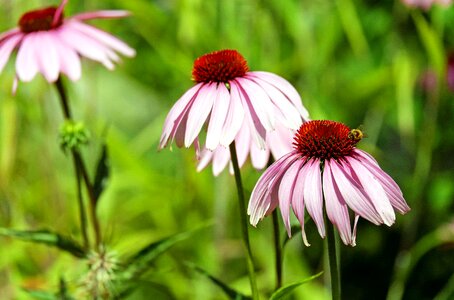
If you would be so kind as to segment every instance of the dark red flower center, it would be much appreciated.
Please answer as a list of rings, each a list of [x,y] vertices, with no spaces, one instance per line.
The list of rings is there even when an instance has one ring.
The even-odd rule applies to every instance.
[[[293,144],[295,149],[299,151],[304,156],[311,157],[315,157],[323,160],[332,158],[337,159],[349,155],[356,145],[363,137],[362,132],[358,129],[351,130],[349,127],[341,123],[327,120],[315,120],[306,122],[300,127],[295,135]]]
[[[193,78],[197,83],[204,82],[227,82],[235,78],[244,76],[249,70],[247,63],[243,56],[235,50],[221,50],[206,54],[196,59],[194,63],[192,74]]]
[[[22,32],[27,33],[39,31],[45,31],[59,27],[63,22],[63,14],[59,15],[57,22],[53,23],[54,16],[57,10],[57,7],[48,7],[43,9],[31,11],[24,14],[20,19],[18,24]]]

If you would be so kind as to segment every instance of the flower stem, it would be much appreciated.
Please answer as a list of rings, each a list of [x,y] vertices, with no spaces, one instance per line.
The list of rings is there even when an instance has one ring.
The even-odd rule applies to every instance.
[[[275,265],[276,279],[276,283],[275,290],[278,290],[281,286],[282,288],[282,251],[280,239],[279,218],[277,210],[274,210],[272,214],[273,228],[274,237],[275,255]]]
[[[83,159],[80,153],[75,149],[71,150],[75,166],[75,172],[77,177],[81,175],[86,187],[88,193],[90,206],[90,215],[93,226],[94,233],[95,237],[95,242],[96,248],[100,248],[101,240],[101,232],[99,222],[96,213],[96,198],[94,192],[93,187],[89,178],[87,170]],[[60,76],[55,83],[58,93],[60,97],[60,102],[62,106],[64,117],[67,120],[71,121],[72,117],[65,88]],[[85,211],[82,204],[80,208],[83,212],[83,217],[85,218]],[[86,228],[82,228],[83,235],[86,235]],[[82,222],[82,213],[81,211],[81,224],[87,224]],[[80,205],[82,201],[79,201],[79,205]]]
[[[249,236],[248,228],[247,213],[243,187],[241,177],[240,170],[237,157],[235,142],[232,142],[229,147],[234,172],[235,180],[237,188],[239,204],[239,209],[240,221],[242,229],[242,234],[244,245],[246,249],[246,254],[248,273],[251,287],[252,295],[252,299],[257,300],[259,299],[259,297],[255,274],[254,266]]]
[[[334,231],[334,227],[330,221],[326,222],[327,234],[327,244],[329,261],[330,271],[331,282],[332,298],[334,300],[340,300],[341,298],[340,270],[340,263],[337,256],[337,242]]]
[[[73,158],[74,168],[76,172],[76,177],[77,195],[79,207],[79,215],[82,234],[84,250],[89,248],[89,243],[87,231],[87,218],[85,212],[85,207],[83,201],[81,187],[81,175],[76,161],[74,157]]]

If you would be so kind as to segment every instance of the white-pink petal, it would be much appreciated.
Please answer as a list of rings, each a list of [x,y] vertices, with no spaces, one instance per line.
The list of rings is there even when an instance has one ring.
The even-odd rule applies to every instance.
[[[16,61],[16,71],[19,79],[26,82],[31,81],[35,76],[38,72],[38,67],[37,60],[35,54],[35,49],[41,47],[41,45],[37,44],[35,39],[36,33],[30,33],[23,37],[22,42],[19,48]]]
[[[35,55],[40,73],[45,77],[48,82],[54,82],[58,79],[60,71],[60,60],[59,55],[56,48],[54,40],[51,36],[53,36],[53,32],[49,31],[39,31],[41,32],[36,32],[34,37],[35,41]]]
[[[212,109],[214,101],[218,92],[217,88],[216,83],[209,83],[201,88],[190,109],[188,113],[188,118],[186,126],[186,131],[185,135],[184,144],[187,147],[191,146],[191,145],[200,132],[210,113]]]
[[[319,233],[322,238],[326,237],[325,236],[325,230],[323,212],[323,203],[322,182],[320,166],[320,159],[311,159],[303,168],[300,173],[301,183],[304,187],[304,199],[307,211],[316,224]]]
[[[218,146],[221,138],[222,131],[227,115],[229,104],[230,94],[225,85],[221,83],[218,85],[216,97],[214,101],[210,119],[207,131],[206,141],[205,145],[207,149],[214,150]]]
[[[344,244],[349,245],[353,243],[348,207],[343,198],[336,183],[334,182],[331,168],[331,164],[332,160],[325,160],[323,176],[323,187],[325,202],[326,211],[328,218],[331,222],[338,230],[340,236]]]
[[[73,19],[80,20],[100,19],[109,18],[107,19],[117,18],[121,18],[126,17],[131,15],[131,13],[127,11],[123,10],[102,10],[100,11],[86,12],[79,14],[75,15],[68,19],[69,20]]]
[[[220,144],[224,146],[224,147],[228,147],[235,138],[239,131],[243,124],[245,116],[245,111],[243,107],[241,98],[240,93],[236,84],[233,80],[229,82],[230,88],[230,98],[229,105],[227,113],[223,127],[222,132],[220,139]]]
[[[19,44],[23,37],[23,33],[18,33],[16,34],[11,34],[1,42],[0,43],[0,71],[1,73],[8,60],[12,52],[18,44]]]

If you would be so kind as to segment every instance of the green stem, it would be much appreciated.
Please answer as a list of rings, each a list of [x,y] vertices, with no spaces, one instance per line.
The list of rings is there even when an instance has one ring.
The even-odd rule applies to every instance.
[[[273,228],[274,237],[275,257],[275,263],[276,281],[276,285],[275,290],[278,290],[282,285],[282,251],[280,239],[279,218],[277,210],[274,210],[272,214]]]
[[[77,194],[79,209],[79,215],[82,234],[84,250],[89,248],[89,243],[87,229],[87,218],[85,212],[85,207],[83,201],[81,187],[81,175],[76,161],[73,156],[73,158],[74,168],[76,172],[76,180]]]
[[[96,199],[92,185],[83,159],[80,153],[76,150],[72,149],[72,153],[73,159],[75,163],[75,167],[76,177],[81,175],[85,184],[89,197],[90,211],[90,215],[93,226],[95,237],[95,244],[97,249],[100,249],[101,241],[101,232],[99,222],[96,213]],[[60,98],[60,103],[61,103],[65,120],[72,121],[72,118],[67,96],[65,88],[61,79],[61,77],[59,77],[55,84]],[[84,211],[83,214],[85,219],[85,212],[81,206],[80,209]],[[87,230],[83,228],[82,231]],[[81,223],[82,225],[82,218]]]
[[[248,228],[247,213],[243,187],[241,177],[240,170],[237,157],[235,142],[232,142],[229,147],[234,174],[237,188],[239,204],[239,209],[240,221],[242,229],[242,234],[244,245],[246,249],[246,254],[248,273],[251,287],[252,295],[252,299],[257,300],[259,299],[259,295],[257,286],[256,282],[255,273],[251,248],[250,243]]]
[[[332,298],[334,300],[341,300],[341,293],[340,272],[340,267],[339,269],[340,262],[338,261],[337,252],[336,247],[337,249],[337,243],[334,230],[334,226],[328,221],[326,222],[327,234],[327,244],[329,261],[330,271],[331,282]]]

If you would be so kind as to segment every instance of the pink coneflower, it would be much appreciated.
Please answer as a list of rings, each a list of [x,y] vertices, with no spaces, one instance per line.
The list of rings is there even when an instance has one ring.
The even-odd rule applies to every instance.
[[[347,245],[355,246],[356,226],[359,217],[362,217],[377,225],[384,224],[391,226],[395,220],[394,209],[403,214],[410,210],[403,197],[400,189],[393,179],[381,169],[375,159],[365,152],[354,147],[362,139],[362,132],[357,129],[350,130],[346,125],[334,121],[318,120],[304,123],[297,132],[294,139],[294,150],[281,158],[268,168],[260,178],[252,193],[248,209],[251,224],[256,226],[259,221],[279,206],[286,229],[290,237],[290,206],[302,226],[302,234],[305,245],[309,246],[304,229],[304,217],[305,209],[314,221],[321,237],[325,238],[325,231],[323,205],[324,203],[328,220],[338,229],[342,241]],[[355,216],[352,232],[350,216],[348,208],[354,211]]]
[[[452,0],[402,0],[402,2],[408,6],[413,7],[417,7],[425,9],[429,9],[432,5],[437,4],[444,6],[449,6],[452,2]]]
[[[117,52],[127,56],[135,56],[135,51],[123,42],[111,35],[92,26],[85,24],[84,21],[99,18],[118,18],[128,16],[128,11],[103,11],[87,12],[65,19],[63,15],[63,10],[68,0],[63,0],[59,7],[50,7],[25,13],[20,19],[17,27],[0,35],[0,72],[2,71],[14,49],[18,49],[16,61],[16,73],[19,80],[26,82],[31,81],[37,73],[41,73],[48,82],[55,82],[61,73],[66,74],[71,80],[76,81],[81,77],[80,55],[101,63],[109,69],[114,69],[114,62],[120,61]]]
[[[266,72],[250,72],[246,61],[236,50],[223,50],[213,52],[202,56],[195,60],[192,74],[196,85],[187,91],[176,103],[170,111],[165,121],[159,147],[163,148],[174,139],[178,147],[189,147],[193,144],[198,145],[198,138],[203,126],[207,123],[207,132],[204,147],[209,151],[215,151],[216,160],[224,167],[229,159],[224,155],[229,151],[218,147],[228,147],[235,139],[238,143],[237,150],[245,157],[249,150],[259,149],[265,153],[267,136],[280,126],[296,130],[302,122],[307,120],[308,114],[301,102],[299,95],[289,82],[274,74]],[[204,157],[209,161],[210,157]]]

